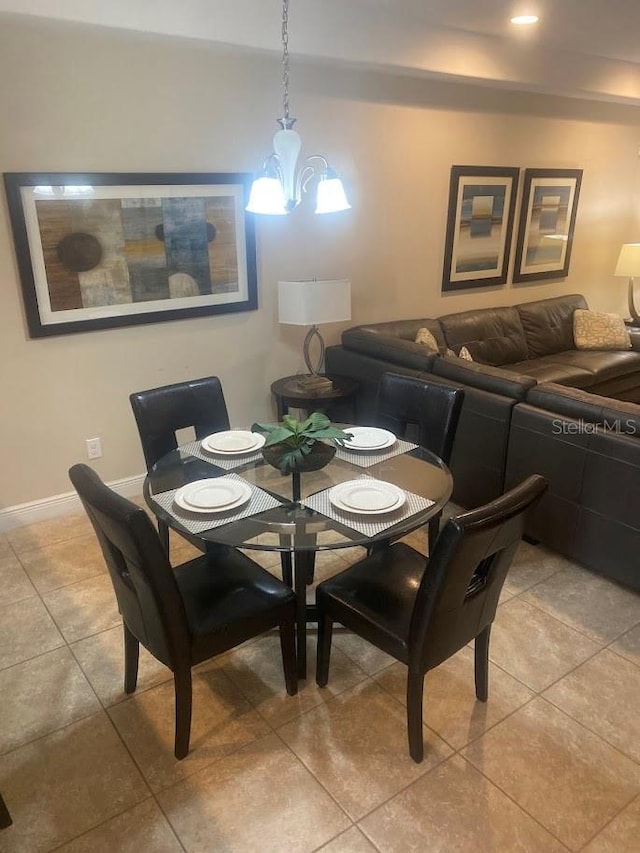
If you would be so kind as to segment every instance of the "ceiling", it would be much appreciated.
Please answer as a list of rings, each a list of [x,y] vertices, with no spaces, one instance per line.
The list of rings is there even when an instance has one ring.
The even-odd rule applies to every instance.
[[[289,36],[291,56],[306,56],[408,74],[435,76],[509,88],[640,105],[640,0],[290,0]],[[74,0],[0,0],[0,12],[223,43],[254,49],[280,52],[280,0]],[[535,27],[517,28],[509,23],[510,15],[527,11],[539,14],[541,20]]]

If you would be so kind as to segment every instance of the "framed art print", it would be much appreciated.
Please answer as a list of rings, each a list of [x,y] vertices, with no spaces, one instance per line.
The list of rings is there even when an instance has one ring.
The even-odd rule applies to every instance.
[[[468,288],[502,284],[506,282],[510,251],[519,169],[514,167],[453,166],[451,170],[448,213],[442,287],[443,292],[462,290]]]
[[[198,174],[141,174],[7,173],[4,177],[28,328],[31,338],[255,309],[257,305],[256,258],[253,216],[244,213],[251,176],[243,173]]]
[[[582,170],[543,169],[526,169],[524,177],[523,196],[516,247],[516,253],[513,277],[514,282],[521,282],[564,277],[568,275],[582,175]]]

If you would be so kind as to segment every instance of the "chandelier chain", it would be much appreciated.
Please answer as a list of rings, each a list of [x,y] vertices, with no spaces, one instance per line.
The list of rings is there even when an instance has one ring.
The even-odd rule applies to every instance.
[[[282,76],[283,86],[283,114],[285,119],[289,119],[289,62],[288,39],[288,14],[289,0],[283,0],[282,9],[282,41],[283,49],[282,58],[283,72]]]

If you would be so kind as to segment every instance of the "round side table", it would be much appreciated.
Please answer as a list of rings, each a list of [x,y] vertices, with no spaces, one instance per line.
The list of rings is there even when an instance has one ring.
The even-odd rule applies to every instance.
[[[348,377],[338,376],[329,376],[333,383],[333,387],[326,389],[316,390],[300,387],[298,383],[300,376],[296,375],[278,379],[271,384],[271,391],[276,400],[278,421],[281,421],[290,406],[308,411],[320,411],[328,414],[331,409],[342,403],[351,402],[352,406],[352,416],[356,417],[353,405],[354,396],[359,386],[357,380]]]

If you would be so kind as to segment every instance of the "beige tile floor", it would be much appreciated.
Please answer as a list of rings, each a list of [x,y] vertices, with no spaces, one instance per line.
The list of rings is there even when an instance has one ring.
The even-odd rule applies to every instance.
[[[522,544],[507,581],[492,637],[489,702],[476,703],[473,690],[473,655],[468,647],[427,677],[425,696],[425,761],[418,766],[409,759],[406,748],[403,667],[354,636],[339,632],[335,640],[330,685],[320,691],[311,676],[295,698],[285,696],[277,637],[266,635],[196,670],[191,754],[181,763],[172,758],[173,698],[169,672],[143,651],[137,693],[129,698],[122,692],[122,636],[115,602],[88,521],[81,514],[14,530],[0,538],[0,786],[16,823],[0,833],[0,850],[7,853],[174,853],[297,852],[353,853],[571,851],[607,853],[640,849],[640,596],[596,576],[539,547]],[[319,579],[344,568],[357,554],[327,551],[318,562]],[[189,558],[191,547],[178,538],[171,543],[174,563]],[[278,555],[261,555],[264,566],[278,572]],[[416,547],[425,541],[422,532],[409,538]]]

